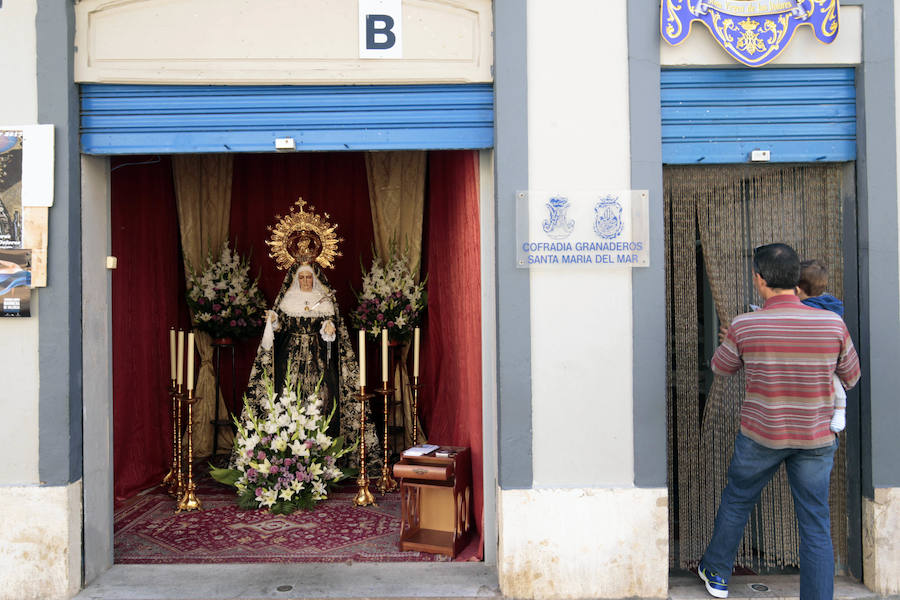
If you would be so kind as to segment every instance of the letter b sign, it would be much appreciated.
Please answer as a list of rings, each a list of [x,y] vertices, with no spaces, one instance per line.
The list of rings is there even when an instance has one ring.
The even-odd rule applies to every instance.
[[[359,0],[359,58],[402,58],[402,19],[401,0]]]

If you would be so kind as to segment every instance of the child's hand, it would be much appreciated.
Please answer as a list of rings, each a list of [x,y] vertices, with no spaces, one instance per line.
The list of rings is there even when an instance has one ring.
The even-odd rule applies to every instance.
[[[846,425],[846,409],[840,408],[835,408],[833,416],[830,423],[830,430],[835,433],[842,431]]]

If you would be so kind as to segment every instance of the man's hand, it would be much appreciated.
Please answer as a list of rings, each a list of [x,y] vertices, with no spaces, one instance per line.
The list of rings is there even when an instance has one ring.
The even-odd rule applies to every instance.
[[[720,325],[718,336],[719,344],[722,344],[726,339],[729,328],[729,324]]]
[[[843,431],[846,425],[846,409],[840,408],[836,408],[833,416],[830,423],[830,430],[835,433]]]

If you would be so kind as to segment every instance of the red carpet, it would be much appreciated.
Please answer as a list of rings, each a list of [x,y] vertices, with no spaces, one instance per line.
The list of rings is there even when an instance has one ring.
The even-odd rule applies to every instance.
[[[174,514],[175,502],[159,488],[148,490],[116,507],[115,514],[114,561],[121,564],[223,563],[397,561],[444,561],[446,557],[424,553],[399,551],[400,508],[398,492],[382,496],[375,491],[377,506],[358,507],[351,503],[356,491],[353,485],[333,492],[313,510],[296,512],[290,515],[274,515],[262,510],[243,511],[237,508],[235,491],[206,479],[198,484],[197,495],[202,503],[203,511]]]

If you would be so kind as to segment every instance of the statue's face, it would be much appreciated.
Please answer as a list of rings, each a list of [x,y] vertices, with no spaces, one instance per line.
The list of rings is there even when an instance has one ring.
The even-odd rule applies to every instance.
[[[313,273],[306,271],[300,271],[297,276],[299,285],[301,290],[305,292],[310,292],[313,288]]]

